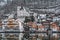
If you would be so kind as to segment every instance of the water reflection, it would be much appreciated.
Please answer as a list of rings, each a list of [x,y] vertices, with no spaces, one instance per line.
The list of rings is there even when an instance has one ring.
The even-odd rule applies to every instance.
[[[52,35],[48,35],[46,33],[5,33],[2,35],[2,33],[0,33],[0,40],[60,40],[60,34],[59,33],[53,34]],[[3,36],[4,35],[4,36]]]

